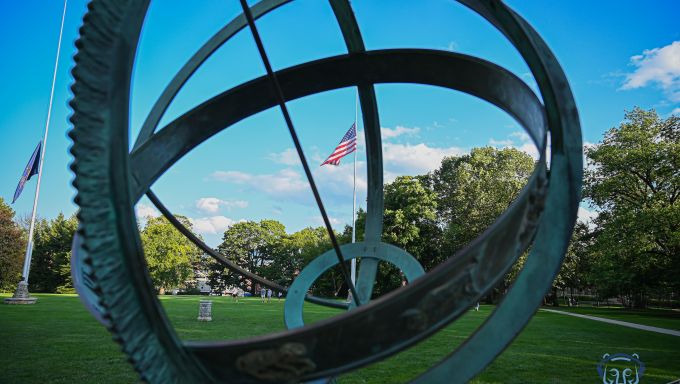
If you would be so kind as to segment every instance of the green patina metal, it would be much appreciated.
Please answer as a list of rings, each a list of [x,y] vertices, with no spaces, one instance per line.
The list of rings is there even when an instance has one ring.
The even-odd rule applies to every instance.
[[[366,152],[372,154],[367,159],[367,207],[364,234],[365,242],[377,242],[381,241],[384,207],[383,182],[382,149],[379,118],[377,101],[373,85],[369,82],[363,82],[358,84],[359,101],[361,106],[366,146]],[[331,0],[330,3],[343,35],[349,54],[356,54],[365,53],[365,48],[358,24],[348,1],[344,0]],[[357,277],[357,288],[362,304],[370,301],[378,265],[378,260],[373,258],[363,258]]]
[[[302,299],[346,309],[343,304],[306,295],[307,289],[323,271],[338,262],[329,251],[311,263],[291,286],[286,311],[287,325],[296,329],[251,340],[182,343],[173,331],[155,295],[144,261],[133,206],[145,194],[193,242],[232,270],[275,289],[287,289],[241,269],[203,243],[170,214],[150,188],[165,171],[194,147],[237,122],[278,104],[266,77],[258,78],[213,97],[157,131],[157,125],[174,96],[202,63],[219,47],[248,25],[243,14],[229,23],[202,46],[173,79],[154,106],[131,150],[128,154],[128,114],[131,68],[148,1],[94,0],[89,6],[77,45],[72,123],[74,185],[78,190],[75,202],[80,206],[76,266],[85,279],[83,299],[110,330],[144,380],[151,382],[299,382],[334,376],[401,351],[452,322],[499,281],[534,239],[528,260],[505,299],[485,323],[457,350],[413,382],[466,382],[492,361],[517,335],[532,316],[560,266],[575,221],[580,195],[582,164],[580,128],[574,101],[561,68],[541,38],[524,20],[498,0],[460,0],[499,29],[521,53],[535,77],[544,103],[518,78],[498,66],[475,57],[439,51],[411,49],[367,51],[348,0],[330,0],[349,53],[284,69],[276,73],[287,101],[333,89],[352,86],[358,87],[365,129],[368,165],[368,201],[365,243],[342,246],[348,258],[362,257],[357,286],[362,306],[330,320],[301,328]],[[373,84],[398,82],[434,85],[468,93],[501,108],[525,128],[541,154],[531,178],[514,203],[483,235],[421,278],[422,268],[407,252],[380,242],[383,208],[382,160],[378,112]],[[377,265],[380,260],[399,266],[411,284],[378,300],[370,301]],[[263,0],[251,8],[256,19],[290,1]],[[551,143],[550,173],[546,169],[546,139],[549,131]]]
[[[304,326],[302,313],[304,298],[314,282],[325,272],[338,264],[332,249],[310,262],[301,272],[290,287],[284,305],[286,326],[290,329]],[[347,260],[362,257],[391,263],[401,270],[408,281],[411,282],[425,273],[419,262],[407,252],[395,246],[385,243],[358,242],[358,243],[346,244],[342,246],[343,254]]]

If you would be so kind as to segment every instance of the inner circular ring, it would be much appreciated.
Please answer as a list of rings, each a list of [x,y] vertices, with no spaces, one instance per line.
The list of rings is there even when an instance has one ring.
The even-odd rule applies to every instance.
[[[339,263],[333,250],[329,250],[316,258],[307,265],[296,278],[289,288],[284,307],[284,317],[287,328],[291,329],[304,326],[303,315],[303,308],[304,298],[314,282],[325,272]],[[409,283],[426,273],[416,258],[404,250],[391,244],[380,242],[359,242],[355,243],[340,245],[346,260],[350,260],[359,257],[371,258],[388,262],[399,268],[404,274]]]

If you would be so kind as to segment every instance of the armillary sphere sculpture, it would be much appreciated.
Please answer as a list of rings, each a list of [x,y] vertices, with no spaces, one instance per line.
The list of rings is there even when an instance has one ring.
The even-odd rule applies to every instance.
[[[453,321],[502,279],[519,255],[532,244],[526,263],[507,294],[483,325],[450,355],[411,382],[418,383],[466,382],[476,375],[506,347],[532,317],[559,268],[575,222],[580,198],[582,167],[582,145],[577,110],[564,73],[547,46],[530,25],[499,0],[459,0],[503,32],[524,58],[537,82],[543,102],[521,80],[503,68],[478,58],[444,51],[417,49],[366,50],[354,14],[347,0],[329,0],[349,52],[273,72],[253,20],[285,4],[291,0],[263,0],[250,8],[241,0],[244,11],[205,43],[170,82],[144,123],[130,153],[128,143],[130,82],[136,48],[149,0],[95,0],[90,3],[77,43],[71,139],[80,226],[74,248],[76,284],[86,305],[114,335],[143,380],[155,383],[251,383],[262,382],[279,383],[320,381],[379,360],[410,347]],[[312,261],[288,289],[238,268],[191,233],[164,206],[149,188],[169,167],[202,142],[239,121],[267,109],[280,106],[328,228],[331,229],[286,107],[287,101],[342,87],[358,87],[365,128],[368,171],[368,204],[364,242],[339,246],[331,230],[334,249]],[[433,85],[460,91],[481,98],[507,112],[526,130],[541,154],[527,185],[503,215],[475,241],[426,274],[415,259],[402,249],[381,242],[383,202],[381,137],[374,84],[399,82]],[[286,322],[290,330],[249,340],[202,342],[180,342],[154,293],[144,259],[133,206],[145,194],[178,229],[208,254],[248,279],[287,293]],[[226,91],[210,99],[157,130],[157,126],[168,105],[186,81],[215,50],[244,28],[251,29],[268,74]],[[307,295],[307,289],[322,272],[353,257],[362,257],[356,288],[349,282],[354,298],[350,311],[328,320],[302,327],[302,299],[338,307],[348,306]],[[393,263],[405,273],[411,284],[376,300],[370,301],[378,261]],[[550,170],[546,164],[546,144],[550,139]]]

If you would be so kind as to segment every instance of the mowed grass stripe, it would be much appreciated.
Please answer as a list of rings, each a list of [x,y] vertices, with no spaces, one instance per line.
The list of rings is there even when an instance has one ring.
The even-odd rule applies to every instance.
[[[562,311],[623,321],[639,324],[675,330],[680,330],[680,310],[652,309],[626,309],[607,307],[559,307],[558,309]]]

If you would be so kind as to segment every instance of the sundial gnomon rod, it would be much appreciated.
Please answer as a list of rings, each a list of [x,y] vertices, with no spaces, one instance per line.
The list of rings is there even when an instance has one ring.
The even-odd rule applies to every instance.
[[[307,178],[318,206],[335,252],[345,281],[351,291],[352,297],[356,305],[360,305],[359,297],[355,287],[351,280],[345,261],[325,209],[305,156],[303,151],[286,105],[282,90],[275,74],[272,68],[256,26],[251,12],[246,0],[240,0],[244,13],[258,49],[261,59],[265,67],[266,71],[285,121],[304,169]]]

